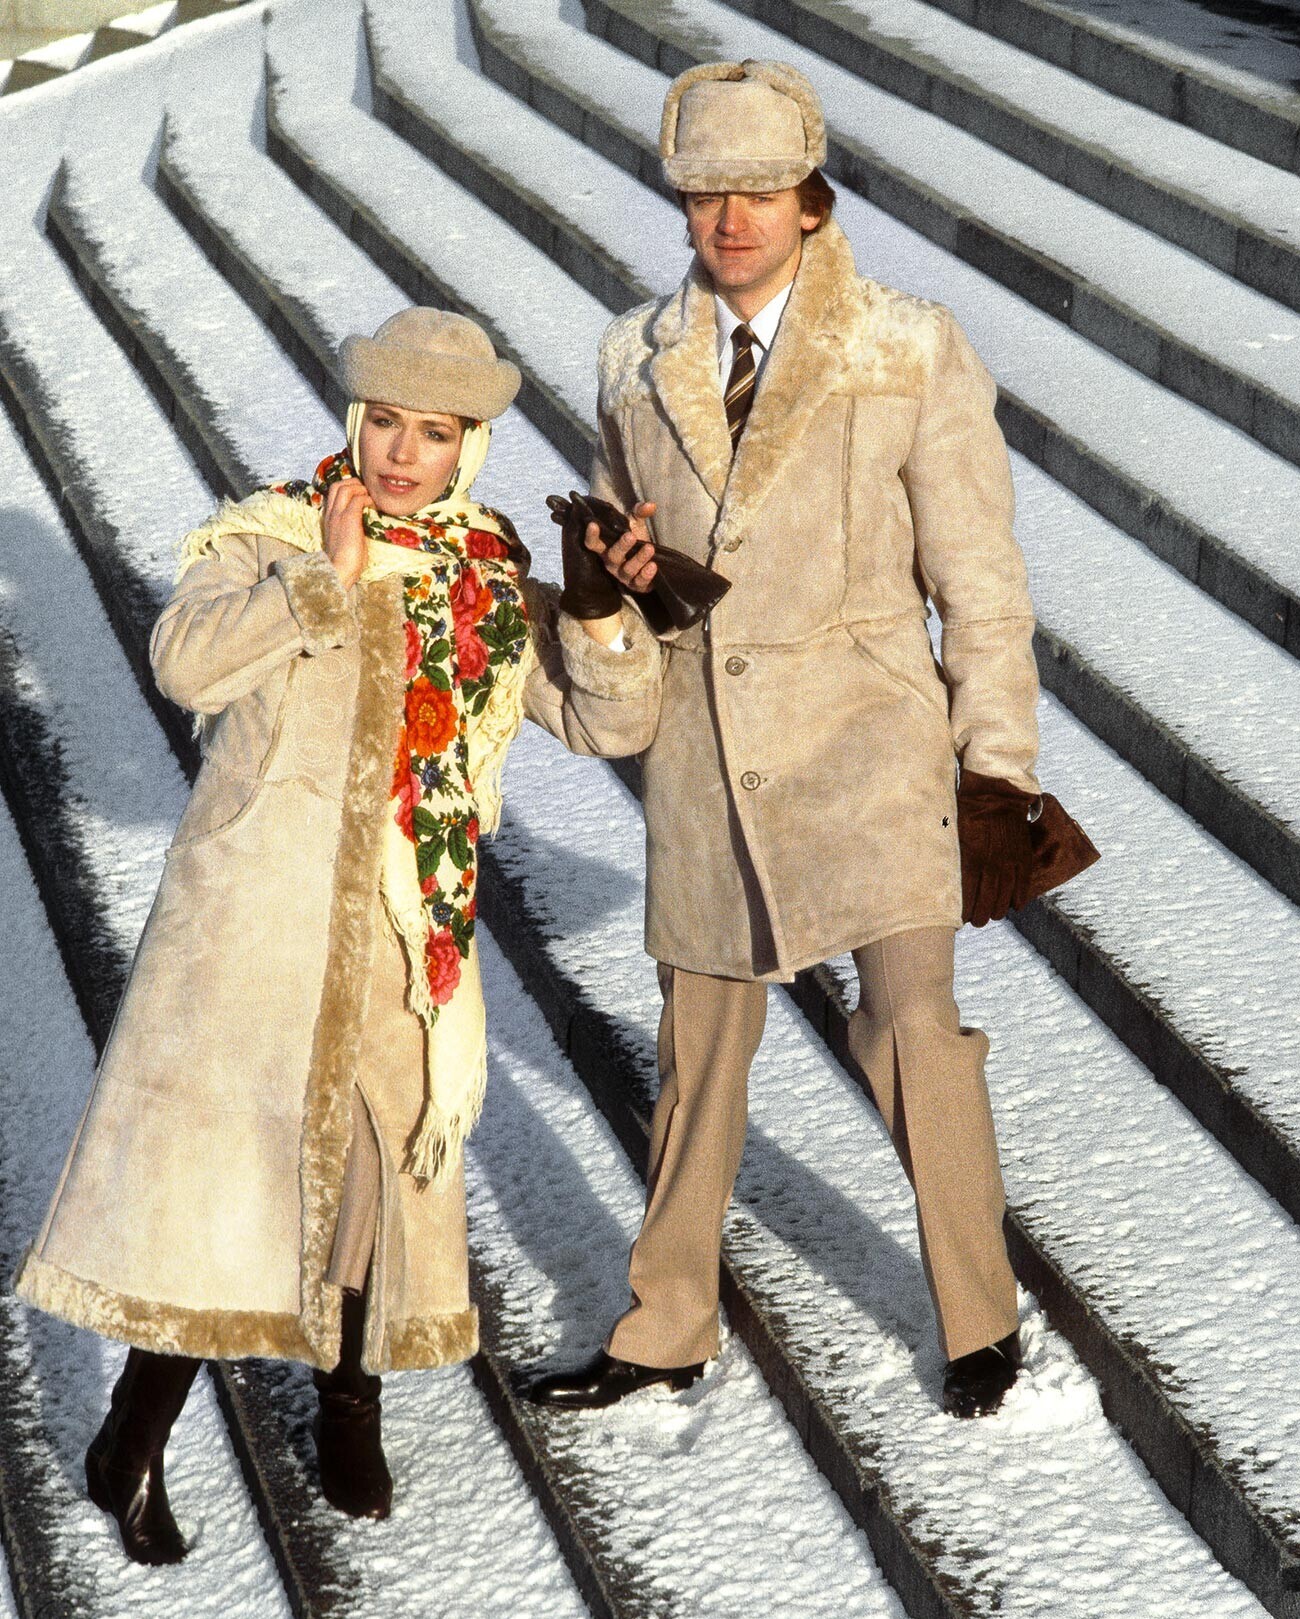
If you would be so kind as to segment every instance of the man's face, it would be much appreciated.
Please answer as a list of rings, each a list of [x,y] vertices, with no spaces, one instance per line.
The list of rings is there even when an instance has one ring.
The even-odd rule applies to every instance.
[[[802,211],[796,187],[770,193],[689,193],[686,198],[687,223],[692,244],[719,294],[737,314],[749,319],[792,280],[799,264],[803,233],[816,227],[820,216]]]

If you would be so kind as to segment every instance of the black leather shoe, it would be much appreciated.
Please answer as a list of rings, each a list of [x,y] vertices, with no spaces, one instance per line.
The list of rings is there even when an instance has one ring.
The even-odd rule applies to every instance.
[[[943,1389],[943,1409],[953,1416],[966,1419],[988,1415],[998,1410],[1016,1378],[1022,1362],[1017,1330],[993,1344],[954,1359],[946,1365]]]
[[[631,1394],[648,1387],[664,1385],[676,1393],[687,1389],[703,1375],[704,1364],[665,1368],[650,1367],[612,1357],[602,1349],[591,1361],[574,1371],[548,1374],[533,1381],[525,1390],[526,1397],[534,1403],[570,1409],[595,1409],[611,1406]]]
[[[132,1348],[114,1391],[108,1415],[88,1449],[85,1460],[88,1495],[95,1505],[116,1519],[126,1554],[134,1561],[148,1565],[176,1564],[184,1558],[188,1550],[170,1509],[164,1477],[163,1449],[200,1364],[189,1357],[165,1356]]]

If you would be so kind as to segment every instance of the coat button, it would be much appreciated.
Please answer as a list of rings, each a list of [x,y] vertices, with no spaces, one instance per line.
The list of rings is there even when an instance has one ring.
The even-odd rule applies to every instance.
[[[724,543],[722,549],[726,552],[734,552],[739,549],[742,543],[741,538],[734,538]]]
[[[741,778],[741,785],[747,790],[755,790],[760,784],[760,776],[756,773],[752,771],[746,771]]]
[[[746,660],[740,657],[733,656],[726,659],[725,668],[727,673],[734,676],[742,674],[747,666]]]

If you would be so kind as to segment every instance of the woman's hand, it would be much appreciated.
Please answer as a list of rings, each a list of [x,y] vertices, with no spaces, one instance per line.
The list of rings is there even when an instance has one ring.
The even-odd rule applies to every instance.
[[[657,570],[654,560],[654,547],[646,520],[656,511],[656,502],[640,502],[633,508],[627,532],[617,541],[607,546],[601,538],[599,526],[594,522],[587,526],[585,542],[588,548],[600,555],[606,567],[622,585],[630,589],[643,592],[649,589]]]
[[[362,521],[363,510],[370,502],[369,491],[359,478],[344,478],[333,484],[326,491],[322,520],[323,548],[335,566],[344,589],[348,590],[356,583],[367,561],[368,545]]]

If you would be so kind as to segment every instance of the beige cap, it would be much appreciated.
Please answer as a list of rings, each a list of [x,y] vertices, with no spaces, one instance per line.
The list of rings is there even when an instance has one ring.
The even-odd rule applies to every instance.
[[[386,403],[416,411],[445,413],[481,420],[499,417],[514,400],[522,380],[517,366],[497,357],[493,344],[483,329],[467,317],[434,308],[410,307],[387,319],[370,338],[352,335],[343,341],[341,355],[346,388],[353,399]]]
[[[809,80],[795,68],[783,63],[750,60],[703,64],[687,70],[672,82],[665,98],[659,145],[668,182],[679,191],[757,192],[782,190],[795,186],[826,159],[825,124],[819,100]]]

